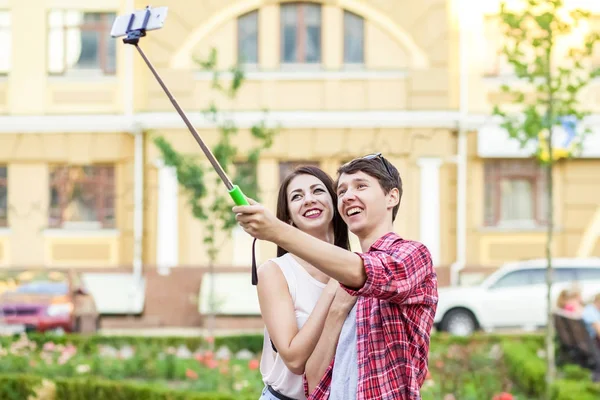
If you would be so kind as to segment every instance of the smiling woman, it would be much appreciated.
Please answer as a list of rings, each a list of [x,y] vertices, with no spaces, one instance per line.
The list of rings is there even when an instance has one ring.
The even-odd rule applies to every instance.
[[[260,369],[265,386],[261,399],[281,398],[281,395],[296,399],[305,399],[302,376],[306,362],[313,351],[323,328],[327,313],[339,284],[305,261],[289,253],[284,249],[278,246],[277,257],[268,261],[259,268],[258,274],[259,278],[257,287],[261,313],[265,324],[263,350]],[[277,218],[317,238],[337,245],[345,249],[349,249],[347,228],[335,206],[337,199],[332,178],[319,168],[314,166],[299,166],[285,177],[279,190],[277,206]]]

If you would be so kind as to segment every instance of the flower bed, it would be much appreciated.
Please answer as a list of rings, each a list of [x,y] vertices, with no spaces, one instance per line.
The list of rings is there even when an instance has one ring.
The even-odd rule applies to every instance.
[[[183,344],[161,348],[154,346],[144,346],[141,341],[133,345],[124,343],[120,346],[97,344],[93,353],[90,346],[85,353],[67,340],[62,344],[56,344],[52,338],[41,345],[24,335],[17,340],[0,348],[0,374],[25,373],[49,378],[96,377],[116,381],[151,382],[163,388],[201,392],[214,392],[244,394],[260,393],[262,387],[256,355],[248,350],[241,350],[234,354],[224,346],[214,352],[203,346],[191,350]]]
[[[131,399],[159,400],[258,399],[263,386],[258,368],[261,336],[255,335],[217,338],[213,341],[200,338],[158,338],[83,336],[52,336],[33,335],[16,338],[0,338],[0,399],[27,399],[30,394],[41,391],[54,391],[54,397],[32,397],[32,400],[66,400],[83,398],[91,400],[109,400]],[[528,400],[543,398],[545,365],[542,335],[511,336],[491,335],[477,335],[467,338],[438,335],[432,336],[429,363],[430,372],[422,391],[423,400]],[[588,400],[600,398],[600,386],[591,382],[589,371],[573,366],[561,367],[560,378],[553,387],[553,400]],[[211,344],[215,344],[215,351],[208,350]]]
[[[423,400],[443,399],[448,400],[517,400],[534,399],[523,394],[511,379],[503,358],[503,351],[499,342],[483,338],[472,338],[471,341],[458,340],[454,341],[451,339],[446,342],[432,343],[429,360],[429,373],[422,390]]]

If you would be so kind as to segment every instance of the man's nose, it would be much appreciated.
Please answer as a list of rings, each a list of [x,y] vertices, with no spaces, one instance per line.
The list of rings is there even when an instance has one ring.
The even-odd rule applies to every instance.
[[[348,189],[342,196],[342,201],[345,203],[347,203],[355,199],[355,195],[353,191],[350,189]]]

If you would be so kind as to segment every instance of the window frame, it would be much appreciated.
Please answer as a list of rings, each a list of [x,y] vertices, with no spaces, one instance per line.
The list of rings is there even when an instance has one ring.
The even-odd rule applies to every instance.
[[[364,66],[366,61],[365,46],[365,19],[361,15],[357,14],[343,8],[343,53],[342,57],[343,65],[349,67],[360,67]],[[347,49],[346,44],[346,36],[347,32],[346,15],[348,15],[361,21],[361,31],[362,36],[361,49],[361,61],[346,61],[346,54]]]
[[[305,1],[289,2],[281,3],[280,8],[280,22],[279,26],[280,52],[280,65],[284,68],[295,68],[299,66],[303,68],[309,67],[320,68],[323,61],[323,4]],[[319,9],[319,30],[320,34],[319,47],[319,54],[318,61],[310,62],[306,62],[306,49],[303,45],[306,41],[306,31],[307,25],[305,24],[304,13],[305,7],[313,7]],[[285,7],[296,7],[296,38],[297,42],[296,49],[296,53],[293,61],[285,61],[285,55],[284,24],[282,16]],[[304,40],[299,40],[299,37],[304,35]]]
[[[88,76],[116,77],[117,73],[118,61],[118,52],[115,44],[115,62],[113,71],[109,68],[108,63],[109,56],[108,53],[111,40],[115,41],[110,35],[112,24],[117,15],[116,11],[112,10],[90,10],[71,8],[50,8],[46,15],[46,48],[48,53],[46,57],[46,74],[51,77]],[[95,68],[69,68],[67,65],[67,56],[68,52],[67,35],[68,29],[78,29],[82,32],[89,31],[98,33],[98,50],[97,54],[98,64]],[[50,33],[55,29],[61,29],[50,26],[50,17],[52,12],[61,12],[63,16],[62,28],[63,34],[63,48],[62,71],[50,71]],[[68,25],[64,20],[66,13],[74,11],[80,12],[84,19],[86,14],[99,14],[101,21],[95,22],[87,22],[83,21],[81,25]]]
[[[50,229],[78,229],[73,227],[65,226],[65,223],[83,223],[98,224],[98,228],[84,228],[93,230],[116,229],[117,220],[116,209],[116,177],[117,169],[115,164],[99,164],[92,164],[78,165],[58,164],[52,165],[49,172],[49,183],[48,188],[49,192],[48,225]],[[88,221],[65,221],[64,213],[72,199],[65,198],[66,195],[64,185],[71,181],[69,175],[72,169],[79,168],[84,169],[90,167],[99,169],[95,171],[93,176],[86,176],[77,180],[80,184],[89,185],[94,188],[93,192],[96,194],[93,208],[97,219]],[[58,199],[58,205],[52,205],[52,191],[56,188]],[[110,196],[112,196],[112,218],[108,218],[111,214],[108,212],[111,208],[106,204],[111,202]],[[66,171],[62,176],[52,176],[62,169]],[[99,193],[103,195],[96,195]]]
[[[9,38],[9,44],[7,47],[7,59],[8,63],[6,71],[0,69],[0,77],[6,77],[9,75],[12,68],[12,41],[13,37],[12,30],[12,14],[10,9],[0,8],[0,14],[6,14],[8,17],[8,22],[7,26],[0,25],[0,31],[7,31]]]
[[[546,190],[546,171],[532,159],[521,160],[505,159],[492,159],[484,161],[484,215],[483,221],[485,227],[508,227],[531,226],[532,221],[535,227],[541,227],[546,225],[546,217],[543,209],[540,205],[540,201],[543,201]],[[509,180],[526,180],[532,182],[532,193],[531,198],[533,214],[533,220],[525,220],[503,221],[501,213],[502,211],[502,191],[501,182],[506,179]],[[512,166],[516,163],[520,163],[521,168]],[[491,202],[491,210],[488,210],[488,202]]]
[[[237,59],[239,64],[248,67],[257,67],[260,63],[260,9],[256,9],[254,10],[238,16],[236,20],[236,25],[237,33],[236,37],[237,53]],[[240,26],[244,18],[256,15],[256,25],[255,29],[256,43],[256,61],[251,62],[247,62],[242,60],[241,56],[243,52],[241,45]]]
[[[294,171],[297,167],[306,165],[320,167],[320,162],[313,160],[287,160],[283,161],[279,161],[278,165],[279,171],[279,187],[287,176]]]

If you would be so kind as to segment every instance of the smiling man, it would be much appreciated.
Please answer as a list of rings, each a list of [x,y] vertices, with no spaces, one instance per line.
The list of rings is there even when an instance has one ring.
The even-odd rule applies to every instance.
[[[379,153],[354,160],[339,168],[337,185],[338,201],[337,208],[350,229],[359,239],[362,251],[357,253],[345,250],[314,238],[279,220],[261,205],[251,200],[251,206],[238,206],[233,208],[239,223],[247,233],[259,239],[270,241],[303,259],[339,282],[341,288],[336,295],[319,342],[307,364],[305,386],[311,399],[357,399],[396,399],[417,400],[421,398],[420,389],[426,376],[430,336],[438,300],[437,279],[429,251],[423,244],[402,238],[393,232],[393,224],[398,211],[402,194],[402,183],[398,170]]]

